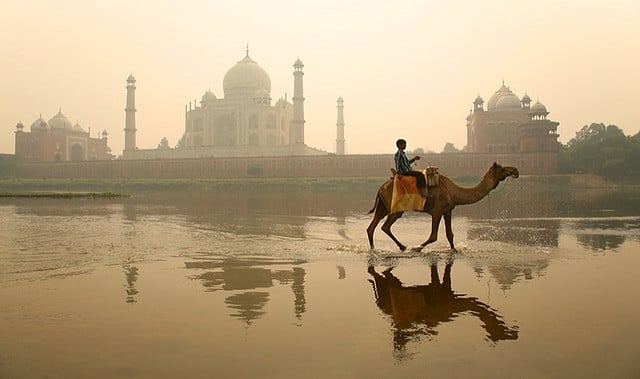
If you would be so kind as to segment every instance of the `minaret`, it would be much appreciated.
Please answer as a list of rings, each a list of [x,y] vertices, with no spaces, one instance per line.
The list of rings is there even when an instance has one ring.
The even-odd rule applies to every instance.
[[[304,145],[304,112],[303,81],[303,73],[302,69],[304,65],[298,58],[294,64],[294,91],[292,101],[293,99],[293,119],[291,120],[290,141],[291,145]]]
[[[343,98],[339,97],[337,101],[337,127],[336,150],[336,155],[344,155],[345,153],[344,124],[343,110],[344,106]]]
[[[131,151],[136,150],[136,135],[135,114],[136,110],[135,105],[135,83],[136,81],[132,74],[127,79],[127,85],[126,87],[127,91],[126,106],[125,111],[126,115],[125,126],[125,151]]]

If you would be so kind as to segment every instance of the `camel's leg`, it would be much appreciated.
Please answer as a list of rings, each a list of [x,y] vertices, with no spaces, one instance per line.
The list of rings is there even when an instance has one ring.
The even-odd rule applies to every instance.
[[[406,248],[405,244],[404,246],[399,240],[398,241],[391,231],[391,227],[395,221],[401,217],[403,213],[404,212],[396,212],[398,213],[388,214],[387,218],[382,227],[382,230],[394,241],[401,251],[404,251]]]
[[[455,251],[456,250],[454,246],[454,234],[452,228],[452,212],[450,211],[445,213],[444,213],[443,217],[444,217],[445,224],[446,236],[450,244],[451,249]]]
[[[438,285],[440,284],[439,276],[438,271],[437,265],[438,264],[434,263],[430,265],[431,280],[431,284]]]
[[[450,291],[451,289],[451,271],[452,263],[447,263],[445,267],[444,275],[442,285]]]
[[[426,245],[436,241],[437,239],[439,225],[442,217],[441,215],[432,215],[432,224],[431,233],[428,239],[424,242],[417,248],[414,250],[418,251],[421,251]]]
[[[372,250],[374,247],[374,240],[373,240],[375,229],[381,220],[387,215],[387,211],[385,207],[380,203],[378,203],[375,209],[374,216],[370,224],[367,229],[367,233],[370,246]]]

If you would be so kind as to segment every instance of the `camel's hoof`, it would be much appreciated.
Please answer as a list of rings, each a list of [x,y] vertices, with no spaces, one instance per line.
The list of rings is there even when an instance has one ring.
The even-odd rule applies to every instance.
[[[406,246],[402,245],[403,246],[399,246],[400,251],[405,251],[406,250]]]
[[[424,247],[419,246],[418,247],[414,247],[410,250],[413,252],[421,252],[423,248]]]

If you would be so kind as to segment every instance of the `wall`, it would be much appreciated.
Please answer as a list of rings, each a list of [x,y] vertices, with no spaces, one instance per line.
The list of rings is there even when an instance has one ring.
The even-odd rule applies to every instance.
[[[14,176],[22,178],[240,178],[263,177],[275,178],[294,177],[382,177],[391,175],[390,170],[393,165],[393,154],[379,154],[377,155],[347,155],[266,157],[170,159],[146,160],[123,160],[72,162],[16,162]],[[479,176],[485,173],[494,161],[506,166],[517,166],[522,175],[542,175],[555,173],[557,166],[557,154],[549,153],[523,154],[479,154],[457,153],[455,154],[428,154],[423,156],[417,169],[424,169],[428,164],[439,167],[441,173],[454,177],[466,175]]]

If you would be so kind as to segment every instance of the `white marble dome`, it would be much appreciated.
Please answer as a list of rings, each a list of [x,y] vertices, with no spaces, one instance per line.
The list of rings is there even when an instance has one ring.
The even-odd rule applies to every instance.
[[[253,96],[257,90],[264,89],[269,93],[271,89],[271,81],[269,76],[265,70],[261,67],[247,55],[240,61],[230,69],[226,73],[223,80],[224,97],[235,96]]]

